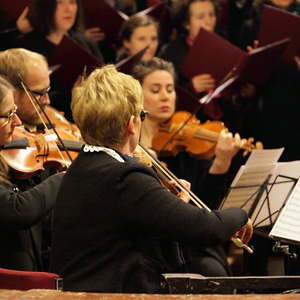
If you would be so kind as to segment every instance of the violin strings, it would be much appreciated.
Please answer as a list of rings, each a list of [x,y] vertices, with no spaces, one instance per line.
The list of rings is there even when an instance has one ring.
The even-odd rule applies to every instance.
[[[195,194],[183,185],[181,183],[177,177],[169,170],[165,168],[150,154],[148,150],[141,145],[139,144],[138,146],[149,158],[154,165],[154,166],[160,170],[160,172],[164,174],[168,179],[173,180],[177,183],[180,188],[186,195],[190,197],[191,201],[199,208],[203,208],[209,211],[211,211]]]

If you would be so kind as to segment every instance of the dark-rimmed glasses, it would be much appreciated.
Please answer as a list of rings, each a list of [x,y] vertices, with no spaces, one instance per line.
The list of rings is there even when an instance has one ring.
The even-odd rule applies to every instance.
[[[8,124],[16,114],[17,110],[17,105],[14,104],[11,110],[8,114],[4,116],[5,115],[0,115],[0,118],[6,119],[6,120],[2,125],[1,123],[1,127],[2,127]]]
[[[140,112],[140,118],[142,122],[143,122],[148,114],[148,112],[143,110]]]
[[[39,99],[47,94],[48,94],[51,89],[51,86],[48,87],[48,88],[42,91],[35,91],[28,88],[28,91],[34,95],[35,95],[36,98]]]

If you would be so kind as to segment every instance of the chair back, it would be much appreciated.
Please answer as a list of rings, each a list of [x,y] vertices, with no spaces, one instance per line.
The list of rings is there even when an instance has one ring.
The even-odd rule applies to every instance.
[[[0,268],[0,289],[15,289],[19,290],[40,289],[53,289],[62,290],[62,279],[57,274],[53,273],[45,272],[27,271],[23,271]]]

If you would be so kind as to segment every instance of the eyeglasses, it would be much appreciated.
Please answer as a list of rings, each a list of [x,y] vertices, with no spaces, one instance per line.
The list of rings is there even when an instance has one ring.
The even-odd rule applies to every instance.
[[[48,87],[48,88],[42,91],[35,91],[28,88],[28,91],[35,95],[37,99],[39,99],[47,94],[48,94],[51,89],[51,86]]]
[[[142,122],[147,118],[145,117],[149,114],[148,113],[147,111],[141,110],[140,114],[140,118]]]
[[[12,109],[6,116],[0,115],[0,118],[2,118],[6,119],[5,123],[4,123],[0,126],[2,127],[8,124],[16,114],[17,110],[17,105],[14,104]]]

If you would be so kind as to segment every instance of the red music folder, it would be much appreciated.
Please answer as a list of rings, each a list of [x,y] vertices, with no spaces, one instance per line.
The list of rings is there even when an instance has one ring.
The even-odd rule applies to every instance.
[[[250,53],[245,52],[219,36],[203,29],[201,29],[194,43],[186,57],[181,67],[183,74],[189,78],[191,78],[197,75],[206,73],[211,74],[216,81],[216,86],[226,77],[233,75],[238,75],[249,82],[256,84],[263,84],[266,80],[277,63],[285,48],[289,42],[289,40],[278,41],[278,42],[262,47],[256,49]]]
[[[102,62],[97,58],[91,54],[75,41],[69,37],[65,36],[59,45],[55,49],[48,61],[49,66],[60,65],[60,66],[52,75],[55,80],[69,88],[72,88],[77,79],[81,75],[86,71],[88,75],[94,68],[102,66]]]
[[[4,12],[10,19],[15,20],[17,19],[25,8],[25,7],[30,5],[32,1],[33,0],[14,0],[16,1],[8,0],[0,0],[0,10]]]
[[[280,59],[285,51],[289,45],[291,40],[288,38],[254,49],[251,53],[249,53],[237,69],[236,74],[239,75],[238,82],[241,83],[249,82],[257,86],[260,86],[267,82],[273,70],[280,61]]]
[[[261,45],[265,45],[282,39],[288,38],[292,39],[289,45],[286,49],[283,55],[283,58],[285,61],[294,63],[294,56],[300,56],[300,17],[296,15],[280,9],[265,5],[264,5],[261,17],[261,22],[259,31],[258,35],[258,39]]]
[[[129,17],[126,15],[116,10],[103,0],[84,0],[82,2],[85,20],[86,28],[96,27],[100,27],[104,31],[106,35],[106,39],[110,42],[114,42],[118,40],[118,36],[121,28],[123,24]]]
[[[136,64],[140,62],[141,59],[148,47],[148,46],[146,47],[135,54],[124,59],[117,63],[115,66],[118,70],[120,72],[122,72],[130,75],[132,72],[132,70]]]

